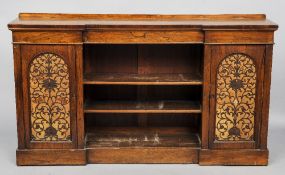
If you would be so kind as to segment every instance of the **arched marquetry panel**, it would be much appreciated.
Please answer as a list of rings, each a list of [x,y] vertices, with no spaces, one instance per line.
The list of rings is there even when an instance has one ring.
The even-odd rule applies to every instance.
[[[220,63],[217,69],[216,92],[216,106],[215,129],[215,140],[220,141],[248,141],[253,140],[254,136],[255,105],[256,93],[256,67],[254,61],[248,56],[244,54],[236,53],[237,54],[232,54],[224,58]]]
[[[71,140],[70,120],[70,90],[69,85],[70,85],[68,64],[67,65],[62,57],[58,55],[51,53],[44,53],[37,56],[31,61],[29,71],[29,91],[31,116],[30,120],[31,124],[31,141],[67,141]]]

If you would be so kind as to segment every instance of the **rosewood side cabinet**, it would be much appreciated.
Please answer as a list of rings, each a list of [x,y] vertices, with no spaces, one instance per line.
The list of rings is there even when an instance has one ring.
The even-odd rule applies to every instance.
[[[273,39],[278,26],[261,14],[189,15],[151,15],[75,14],[21,13],[17,19],[7,25],[12,32],[15,75],[18,143],[17,155],[17,165],[81,165],[92,163],[195,163],[202,165],[268,165],[268,153],[267,144],[268,121]]]

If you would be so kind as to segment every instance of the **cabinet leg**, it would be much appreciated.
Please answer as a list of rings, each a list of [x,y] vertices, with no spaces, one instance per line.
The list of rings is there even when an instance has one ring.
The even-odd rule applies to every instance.
[[[225,150],[216,150],[202,149],[201,151],[200,149],[199,160],[199,165],[267,165],[268,163],[268,155],[269,153],[267,149],[266,150],[254,149],[245,149]]]
[[[26,165],[85,165],[86,163],[86,153],[85,149],[20,149],[16,150],[17,165],[21,166]]]

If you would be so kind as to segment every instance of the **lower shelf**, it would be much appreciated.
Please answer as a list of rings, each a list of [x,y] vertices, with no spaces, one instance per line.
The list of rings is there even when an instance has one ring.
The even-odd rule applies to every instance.
[[[147,128],[141,127],[105,127],[101,128],[95,128],[87,134],[86,143],[87,148],[98,147],[191,147],[195,148],[200,146],[198,134],[191,132],[190,128],[178,127],[145,127]]]
[[[151,128],[127,127],[121,128],[117,127],[107,128],[95,128],[88,131],[86,138],[87,160],[91,163],[166,163],[164,162],[173,163],[198,163],[198,155],[200,148],[200,140],[198,135],[189,128],[175,127],[159,127]]]

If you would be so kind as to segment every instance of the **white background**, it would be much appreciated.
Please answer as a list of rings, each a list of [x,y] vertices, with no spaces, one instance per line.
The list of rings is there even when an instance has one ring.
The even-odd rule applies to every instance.
[[[284,117],[285,107],[285,14],[285,0],[1,0],[0,4],[0,88],[0,170],[1,174],[38,174],[82,174],[86,175],[91,174],[108,174],[112,175],[117,174],[145,174],[152,175],[159,174],[163,175],[172,174],[209,174],[213,175],[218,174],[256,174],[263,175],[284,173],[285,167],[285,121]],[[269,166],[261,167],[242,167],[220,166],[205,167],[196,165],[103,165],[71,166],[27,167],[17,167],[15,163],[15,151],[17,147],[15,106],[12,47],[11,42],[11,33],[7,28],[7,23],[16,17],[19,12],[44,12],[67,13],[114,13],[155,14],[209,14],[244,13],[266,13],[268,18],[279,24],[279,29],[275,35],[275,39],[272,80],[270,114],[269,138],[270,160]]]

